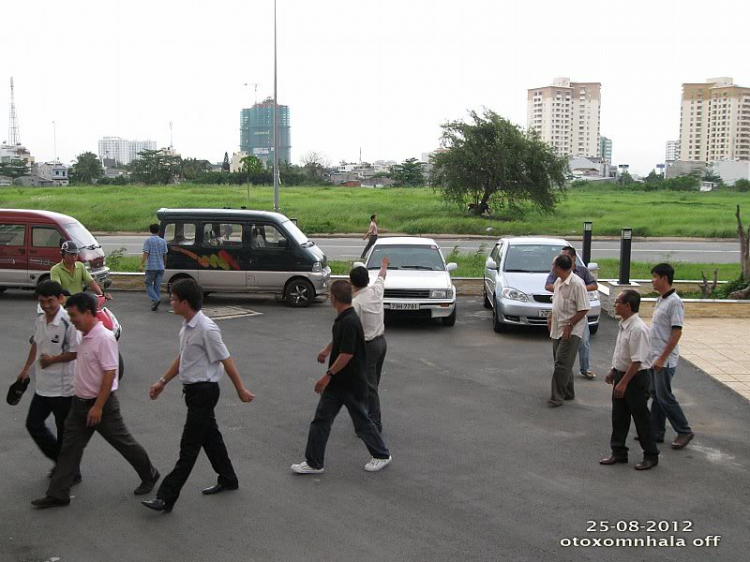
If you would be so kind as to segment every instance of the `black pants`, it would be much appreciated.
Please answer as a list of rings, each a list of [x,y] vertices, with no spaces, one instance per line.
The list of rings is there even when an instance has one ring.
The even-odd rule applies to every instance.
[[[632,418],[635,423],[640,445],[643,449],[645,457],[658,457],[659,453],[651,424],[649,410],[647,405],[649,382],[649,374],[647,370],[642,370],[637,372],[628,384],[623,398],[615,398],[614,389],[623,376],[624,372],[616,371],[613,387],[612,402],[612,424],[611,447],[613,455],[620,459],[628,459],[628,448],[626,444]]]
[[[30,404],[26,421],[26,428],[33,439],[44,455],[52,461],[57,462],[63,439],[65,420],[70,410],[73,396],[46,397],[35,393]],[[56,428],[56,438],[45,423],[51,413],[54,417]]]
[[[378,235],[370,235],[369,238],[368,242],[361,255],[361,259],[364,259],[366,255],[370,248],[374,245],[378,238]]]
[[[382,335],[366,342],[366,359],[365,372],[367,380],[368,390],[367,405],[368,415],[375,425],[378,431],[382,433],[383,425],[382,427],[379,393],[379,385],[381,378],[383,366],[387,349],[386,337]]]
[[[165,477],[157,493],[157,497],[163,500],[169,505],[174,505],[193,468],[202,449],[204,450],[214,471],[218,474],[218,483],[229,488],[237,488],[238,480],[216,421],[214,409],[218,402],[220,392],[218,383],[202,382],[184,385],[183,389],[187,411],[187,417],[184,427],[180,445],[180,456],[172,472]]]
[[[346,407],[352,419],[357,435],[363,440],[373,458],[386,459],[391,455],[380,434],[372,421],[367,415],[365,397],[357,397],[352,393],[338,390],[334,391],[326,389],[321,396],[315,413],[315,417],[310,426],[305,456],[309,466],[319,469],[324,467],[325,449],[332,425],[342,406]]]
[[[90,409],[95,404],[95,399],[73,398],[71,409],[65,422],[64,438],[57,464],[46,495],[59,499],[66,500],[70,498],[70,489],[79,466],[85,448],[95,430],[130,463],[143,481],[151,480],[156,472],[145,450],[132,436],[125,425],[120,412],[119,400],[113,392],[103,407],[101,421],[94,427],[87,426],[87,416]]]

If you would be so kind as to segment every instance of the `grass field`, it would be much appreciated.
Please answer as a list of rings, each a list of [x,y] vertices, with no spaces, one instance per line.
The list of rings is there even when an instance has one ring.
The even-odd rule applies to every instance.
[[[281,187],[281,212],[290,217],[297,217],[301,228],[309,234],[365,232],[370,214],[377,213],[382,232],[417,234],[521,234],[580,235],[583,221],[593,221],[594,235],[618,235],[623,227],[632,227],[634,236],[669,236],[736,237],[735,205],[744,205],[746,222],[750,222],[750,193],[645,192],[623,191],[615,187],[584,187],[569,191],[553,214],[543,216],[529,210],[522,219],[480,218],[469,216],[454,206],[446,206],[439,194],[428,188],[400,189],[373,189],[333,187]],[[42,209],[73,215],[91,230],[109,232],[146,232],[149,224],[155,221],[155,211],[162,207],[239,207],[244,205],[254,209],[269,210],[273,208],[273,192],[271,187],[251,187],[249,203],[246,187],[193,185],[187,184],[178,186],[126,187],[0,188],[0,207]]]

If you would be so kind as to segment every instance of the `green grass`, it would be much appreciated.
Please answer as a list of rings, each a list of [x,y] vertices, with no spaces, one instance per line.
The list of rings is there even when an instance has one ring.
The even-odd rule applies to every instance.
[[[735,207],[738,203],[745,207],[746,222],[750,222],[750,193],[718,192],[639,192],[599,186],[571,189],[553,214],[543,216],[529,210],[523,218],[476,218],[453,206],[447,206],[438,193],[429,188],[397,189],[373,189],[333,187],[297,187],[280,189],[281,210],[286,216],[299,218],[299,227],[308,234],[365,232],[370,214],[377,213],[382,232],[417,234],[511,234],[580,235],[583,221],[593,221],[594,236],[618,235],[622,227],[632,227],[634,236],[667,236],[736,237]],[[273,208],[273,192],[271,187],[251,187],[249,203],[245,186],[211,186],[186,184],[166,186],[91,186],[43,189],[35,188],[0,188],[0,207],[46,209],[74,216],[91,230],[107,232],[146,232],[148,225],[156,220],[155,213],[160,207],[239,207],[244,205],[254,209],[269,210]]]

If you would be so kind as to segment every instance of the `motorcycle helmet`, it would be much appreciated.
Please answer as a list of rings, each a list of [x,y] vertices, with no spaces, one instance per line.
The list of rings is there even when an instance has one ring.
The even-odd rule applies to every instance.
[[[72,241],[65,241],[61,246],[61,254],[79,254],[79,249],[76,243]]]

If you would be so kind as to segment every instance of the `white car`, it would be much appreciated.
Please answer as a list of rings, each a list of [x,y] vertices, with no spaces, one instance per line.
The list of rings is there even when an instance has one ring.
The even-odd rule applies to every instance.
[[[418,237],[393,237],[379,239],[373,246],[367,256],[365,264],[358,262],[353,265],[368,267],[371,283],[376,280],[383,256],[388,256],[390,263],[385,282],[384,309],[387,314],[429,318],[439,318],[444,326],[454,326],[456,319],[456,291],[449,273],[458,268],[456,263],[446,263],[438,244],[433,239]]]

